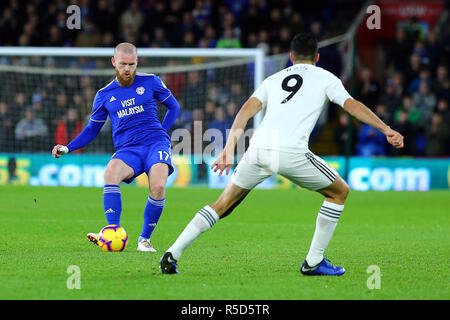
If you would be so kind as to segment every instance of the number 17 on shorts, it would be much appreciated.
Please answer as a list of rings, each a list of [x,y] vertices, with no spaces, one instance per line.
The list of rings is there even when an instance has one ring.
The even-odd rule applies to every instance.
[[[167,161],[169,158],[170,157],[170,153],[166,151],[158,151],[159,156],[159,160]]]

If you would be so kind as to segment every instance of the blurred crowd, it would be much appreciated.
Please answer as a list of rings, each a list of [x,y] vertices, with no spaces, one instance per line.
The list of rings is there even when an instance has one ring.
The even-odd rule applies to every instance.
[[[344,32],[358,9],[356,0],[335,1],[321,0],[309,3],[292,0],[231,0],[219,1],[205,0],[185,1],[181,0],[165,1],[152,0],[132,1],[107,0],[91,1],[36,0],[28,1],[9,0],[0,3],[0,46],[66,46],[111,47],[122,41],[130,42],[139,47],[178,47],[223,48],[260,47],[269,55],[288,52],[291,37],[296,33],[306,30],[314,32],[319,39]],[[0,92],[0,152],[46,151],[53,143],[66,144],[81,131],[89,116],[95,92],[111,80],[108,76],[48,76],[36,74],[0,72],[6,81]],[[215,70],[172,73],[160,75],[182,106],[182,112],[173,129],[184,128],[191,130],[195,121],[202,121],[202,131],[213,128],[222,131],[225,142],[226,132],[239,108],[253,89],[253,69],[251,65],[244,64],[230,68],[220,68]],[[37,66],[88,70],[111,67],[107,60],[79,58],[68,59],[12,58],[0,57],[0,64],[8,65]],[[110,138],[111,124],[107,123],[98,138],[91,143],[85,151],[90,152],[109,152],[112,148]],[[66,25],[67,15],[66,10],[71,3],[80,6],[82,30],[69,30]],[[159,59],[140,59],[140,65],[158,65]],[[176,61],[164,59],[166,66],[177,65]]]
[[[287,52],[292,35],[311,27],[321,37],[326,29],[331,30],[335,33],[344,32],[350,18],[359,10],[358,0],[317,0],[312,2],[289,0],[225,0],[221,1],[205,0],[173,0],[169,1],[157,0],[134,0],[130,1],[112,0],[81,0],[77,1],[57,0],[34,0],[28,1],[10,0],[0,2],[1,15],[0,20],[0,45],[23,46],[63,46],[110,47],[124,41],[132,43],[140,47],[184,47],[233,48],[263,46],[267,49],[267,53]],[[66,23],[68,15],[65,10],[72,4],[80,6],[82,31],[68,29]]]
[[[354,96],[368,106],[384,121],[394,129],[402,133],[405,138],[405,145],[403,149],[396,150],[388,145],[383,134],[367,125],[363,125],[352,132],[354,149],[353,153],[362,156],[406,155],[423,156],[450,156],[450,80],[449,76],[450,60],[450,34],[442,33],[439,37],[433,29],[425,33],[413,16],[408,23],[398,27],[396,33],[396,38],[390,43],[385,45],[384,56],[385,63],[382,80],[377,80],[372,69],[365,66],[360,67],[359,77]],[[349,136],[346,117],[341,116],[339,120],[340,125],[336,131],[336,138],[345,141]]]
[[[263,48],[268,56],[288,52],[290,40],[294,34],[305,30],[313,32],[319,40],[344,33],[360,8],[360,0],[325,0],[307,1],[285,0],[192,0],[139,0],[128,1],[110,0],[84,0],[76,1],[54,0],[36,0],[28,1],[10,0],[0,2],[0,46],[65,46],[112,47],[123,41],[130,42],[139,47]],[[347,127],[348,117],[337,114],[328,121],[338,123],[334,135],[340,154],[345,154],[345,145],[349,139],[353,154],[366,156],[379,155],[408,155],[441,156],[449,154],[449,84],[448,37],[431,32],[424,32],[412,22],[404,27],[398,29],[397,36],[385,50],[385,73],[381,77],[376,77],[373,69],[362,65],[358,71],[358,81],[353,96],[362,101],[392,127],[405,135],[406,147],[399,151],[390,148],[380,133],[366,126],[353,123]],[[0,91],[0,152],[18,152],[47,151],[52,144],[66,144],[76,136],[87,123],[96,91],[111,80],[110,76],[50,76],[34,74],[0,72],[5,81]],[[185,128],[192,131],[194,121],[203,121],[202,129],[215,128],[225,133],[241,105],[253,90],[252,67],[245,64],[231,68],[164,74],[160,75],[182,106],[182,111],[173,128]],[[44,61],[0,58],[0,64],[38,65],[46,68],[63,67],[82,69],[109,68],[110,64],[105,60],[78,58],[63,62],[51,58]],[[319,65],[339,76],[342,70],[340,53],[334,46],[322,48]],[[98,137],[83,152],[112,152],[111,125],[107,123]],[[66,25],[67,16],[66,9],[71,3],[80,6],[82,30],[69,30]],[[141,59],[140,65],[158,65],[161,61]],[[178,63],[165,58],[164,64],[170,66]]]

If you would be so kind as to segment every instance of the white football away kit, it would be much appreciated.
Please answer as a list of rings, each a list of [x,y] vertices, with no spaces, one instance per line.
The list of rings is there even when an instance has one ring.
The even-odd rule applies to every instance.
[[[252,96],[261,101],[265,115],[250,141],[250,146],[238,164],[231,178],[233,183],[242,188],[252,189],[264,180],[274,174],[280,174],[299,186],[312,190],[318,190],[329,186],[336,178],[338,174],[335,169],[328,166],[325,161],[311,152],[308,147],[309,137],[324,107],[329,100],[343,107],[346,100],[351,97],[343,85],[340,79],[325,69],[309,64],[296,64],[272,75],[265,79]]]

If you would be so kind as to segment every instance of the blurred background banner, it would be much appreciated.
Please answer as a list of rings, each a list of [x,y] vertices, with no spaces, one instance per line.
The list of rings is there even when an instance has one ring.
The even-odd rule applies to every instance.
[[[375,190],[380,191],[427,191],[433,189],[449,189],[450,183],[450,159],[391,158],[383,157],[351,157],[349,163],[349,184],[352,189],[359,191]],[[54,159],[44,154],[0,154],[0,184],[41,186],[92,187],[104,187],[103,174],[110,155],[68,155],[59,159]],[[219,176],[208,169],[215,159],[211,157],[198,166],[192,157],[174,155],[173,160],[175,171],[169,178],[167,185],[171,187],[208,186],[212,188],[225,188],[233,170],[227,175]],[[257,188],[298,188],[293,184],[280,176],[273,176],[260,184]],[[345,170],[346,160],[341,156],[325,156],[324,160],[342,175]],[[143,173],[134,181],[133,185],[144,187],[148,186],[148,177]],[[202,175],[201,171],[207,173]]]

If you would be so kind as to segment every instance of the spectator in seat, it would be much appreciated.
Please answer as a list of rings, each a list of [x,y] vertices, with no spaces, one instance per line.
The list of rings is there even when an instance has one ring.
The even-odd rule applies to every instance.
[[[397,73],[394,73],[391,79],[392,81],[392,85],[394,88],[395,95],[402,97],[404,93],[405,90],[404,85],[404,79],[403,75],[399,72],[395,72]]]
[[[198,71],[193,71],[188,73],[187,80],[181,91],[181,97],[180,97],[183,102],[183,108],[186,110],[192,110],[203,107],[206,100],[207,92],[206,78],[205,75]]]
[[[232,83],[231,86],[231,95],[230,100],[234,102],[239,106],[242,106],[245,102],[247,98],[245,95],[242,85],[238,83]]]
[[[0,102],[0,152],[14,152],[14,124],[10,114],[7,103],[3,102]]]
[[[50,113],[44,104],[41,95],[36,93],[37,94],[33,94],[32,99],[32,108],[35,114],[36,115],[42,119],[47,127],[51,127],[51,115]]]
[[[153,31],[153,37],[151,43],[151,47],[156,48],[161,48],[168,47],[172,46],[172,42],[168,40],[169,38],[167,37],[165,29],[161,27],[156,27]]]
[[[216,108],[216,103],[213,101],[209,99],[207,100],[206,100],[204,108],[204,118],[207,123],[208,123],[214,119],[215,118]]]
[[[436,95],[431,92],[427,82],[420,82],[419,89],[417,93],[413,95],[414,104],[420,111],[421,115],[420,120],[422,126],[427,126],[431,120],[431,116],[435,107],[436,103]]]
[[[232,120],[227,119],[226,116],[224,109],[221,107],[217,107],[215,113],[215,120],[211,121],[208,127],[208,129],[218,129],[221,133],[222,137],[222,141],[217,141],[214,139],[210,140],[215,143],[220,143],[219,147],[223,149],[226,143],[227,135],[227,130],[231,128],[232,124]]]
[[[334,141],[338,148],[339,155],[346,155],[347,143],[350,143],[350,155],[353,155],[353,150],[355,138],[355,130],[353,125],[350,126],[350,133],[348,126],[349,120],[349,116],[345,113],[340,113],[338,120],[338,125],[334,131]]]
[[[431,121],[431,125],[428,125],[425,129],[425,136],[427,140],[425,151],[426,156],[446,156],[448,149],[448,140],[450,137],[449,127],[448,124],[444,123],[441,114],[437,112],[432,114]]]
[[[66,145],[76,137],[82,130],[83,125],[81,120],[79,119],[78,112],[75,108],[69,108],[66,117],[59,121],[56,128],[54,136],[55,144]],[[76,153],[80,153],[82,151],[77,149]]]
[[[199,137],[204,137],[204,132],[206,128],[204,124],[204,116],[203,109],[199,108],[194,108],[196,109],[192,110],[189,128],[191,135],[191,147],[192,153],[197,155],[201,155],[205,141]]]
[[[226,112],[226,117],[227,121],[231,122],[231,124],[234,120],[237,114],[238,110],[238,106],[235,101],[230,101],[226,104],[225,108]]]
[[[364,67],[361,71],[360,76],[360,83],[357,85],[356,94],[357,99],[364,103],[366,105],[371,107],[375,106],[380,94],[380,90],[378,82],[373,79],[372,71],[368,67]]]
[[[216,48],[241,48],[242,46],[239,37],[235,35],[235,34],[234,30],[230,27],[229,27],[224,30],[224,31],[222,35],[223,36],[218,39],[216,46]]]
[[[125,29],[125,27],[129,27],[133,33],[137,33],[140,29],[144,22],[144,16],[140,10],[139,7],[139,2],[135,0],[133,0],[132,2],[131,0],[129,7],[120,17],[120,24],[121,30]]]
[[[373,128],[366,124],[363,124],[360,129],[358,135],[357,155],[360,156],[370,157],[371,156],[386,156],[386,139],[383,133],[378,130]]]
[[[35,117],[35,114],[31,107],[28,107],[25,112],[25,117],[18,122],[15,129],[15,136],[19,151],[24,152],[42,151],[44,148],[43,144],[47,136],[48,129],[43,120]]]
[[[68,108],[69,110],[69,105],[66,93],[62,91],[56,94],[56,103],[52,103],[49,109],[51,109],[49,111],[51,115],[51,125],[55,127],[58,125],[59,121],[60,121],[64,118],[67,113]]]
[[[448,102],[450,99],[450,80],[448,76],[448,70],[446,66],[444,65],[439,65],[436,70],[436,94],[439,100],[441,98],[447,99]]]
[[[377,103],[375,107],[375,112],[377,116],[387,124],[389,125],[391,123],[392,117],[388,110],[387,106],[384,104],[380,102],[381,103]]]
[[[392,66],[394,70],[398,71],[406,69],[408,62],[405,57],[409,56],[412,50],[412,45],[407,36],[405,30],[401,27],[397,27],[395,39],[389,49],[388,49],[386,62],[387,61],[389,62],[388,67]]]
[[[400,130],[405,138],[404,148],[400,149],[397,149],[389,147],[389,154],[394,155],[413,155],[415,151],[416,130],[417,130],[416,126],[408,120],[409,115],[407,109],[403,109],[398,111],[396,117],[391,126],[395,131]]]
[[[408,121],[414,125],[418,125],[420,120],[420,110],[417,109],[412,98],[413,97],[409,95],[405,95],[402,99],[402,103],[401,105],[395,112],[393,122],[398,121],[400,111],[405,111],[408,116]]]
[[[425,64],[429,64],[429,56],[424,42],[420,40],[417,40],[414,45],[412,52],[415,53],[419,54],[423,63]]]
[[[413,80],[408,89],[409,93],[412,94],[417,93],[420,85],[423,81],[427,82],[427,83],[430,88],[434,85],[431,79],[431,73],[429,69],[430,68],[424,67],[420,70],[419,75],[419,77],[414,80]]]
[[[442,98],[438,100],[436,107],[436,111],[440,113],[442,116],[444,124],[445,123],[450,125],[450,111],[448,105],[448,100]]]
[[[432,29],[428,31],[428,36],[426,40],[426,48],[429,58],[429,59],[431,70],[435,70],[445,52],[444,51],[444,46],[440,38],[436,32]]]
[[[75,46],[78,47],[95,47],[101,44],[102,42],[102,35],[97,29],[95,25],[90,19],[86,18],[83,24],[83,32],[78,33],[75,42]]]
[[[387,109],[387,112],[392,115],[394,114],[396,109],[401,105],[402,101],[401,96],[397,95],[395,91],[395,86],[393,80],[389,79],[386,84],[385,88],[384,89],[384,93],[380,96],[379,103],[386,105]]]
[[[410,84],[416,79],[419,77],[419,74],[422,67],[422,61],[420,55],[416,53],[412,53],[409,59],[409,63],[402,71],[403,76],[404,74],[404,84],[406,88],[409,88]]]

